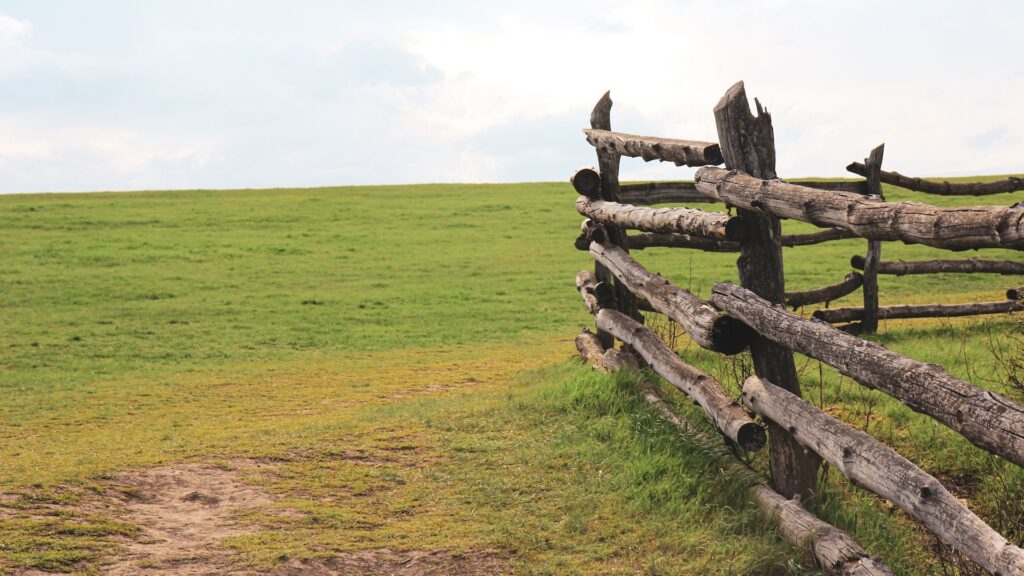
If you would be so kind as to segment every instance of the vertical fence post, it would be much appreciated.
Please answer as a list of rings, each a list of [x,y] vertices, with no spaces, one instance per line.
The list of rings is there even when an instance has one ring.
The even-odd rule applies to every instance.
[[[753,176],[764,179],[776,179],[774,134],[770,116],[755,99],[758,115],[751,114],[743,83],[739,82],[729,89],[714,109],[720,146],[727,168],[741,170]],[[741,252],[737,263],[741,285],[773,303],[783,303],[785,290],[781,243],[781,225],[778,218],[738,208],[738,214],[748,228],[747,239],[741,242]],[[816,495],[816,474],[821,458],[801,447],[786,429],[770,423],[769,427],[771,471],[775,488],[786,497],[800,496],[805,500]],[[792,351],[757,334],[750,345],[755,371],[758,376],[799,396],[800,388]]]
[[[601,181],[600,196],[602,200],[615,202],[619,201],[620,187],[618,175],[621,155],[597,145],[596,150]],[[613,275],[599,263],[595,263],[595,274],[599,280],[614,286],[617,306],[619,311],[638,321],[643,322],[643,318],[638,309],[636,299],[630,290],[615,279]],[[612,103],[610,92],[606,92],[595,106],[591,114],[590,122],[593,129],[611,130],[610,114]],[[607,224],[605,228],[609,242],[618,246],[628,252],[628,242],[624,228]],[[612,336],[606,333],[598,333],[602,343],[607,348],[612,347]]]
[[[863,285],[864,311],[860,328],[862,334],[872,334],[877,332],[879,300],[877,273],[878,265],[881,258],[881,242],[876,240],[869,240],[863,271]],[[881,166],[884,152],[884,143],[872,150],[865,162],[868,193],[883,198],[880,179]]]

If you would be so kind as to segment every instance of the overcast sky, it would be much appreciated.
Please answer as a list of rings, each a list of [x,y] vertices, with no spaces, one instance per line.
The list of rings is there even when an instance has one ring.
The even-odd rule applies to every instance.
[[[712,105],[738,79],[773,112],[780,174],[784,176],[840,176],[848,162],[863,158],[876,143],[886,142],[886,166],[913,176],[1024,172],[1024,44],[1021,40],[1024,1],[933,2],[768,0],[584,2],[370,1],[139,0],[0,0],[0,192],[262,187],[435,182],[563,181],[575,168],[595,161],[581,133],[592,106],[606,89],[612,91],[614,129],[661,136],[715,140]],[[628,179],[690,178],[693,170],[624,159],[621,175]]]

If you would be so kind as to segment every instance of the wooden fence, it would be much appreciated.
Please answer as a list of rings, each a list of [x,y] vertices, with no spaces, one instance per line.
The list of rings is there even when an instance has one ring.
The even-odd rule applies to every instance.
[[[877,274],[960,272],[1022,273],[1021,262],[977,260],[913,262],[882,262],[881,242],[918,243],[951,250],[1002,248],[1024,250],[1024,205],[941,208],[913,202],[886,202],[881,195],[881,182],[930,193],[982,195],[1024,189],[1020,178],[982,184],[935,183],[881,170],[883,147],[876,148],[863,164],[853,163],[848,169],[867,178],[858,182],[786,182],[776,177],[772,119],[759,102],[751,113],[742,81],[729,89],[714,109],[719,143],[639,136],[611,131],[608,93],[595,106],[586,140],[596,148],[598,167],[580,169],[572,178],[579,213],[586,217],[577,245],[595,258],[595,272],[579,272],[576,286],[596,322],[597,334],[585,330],[576,340],[582,357],[611,369],[644,363],[701,406],[725,441],[749,452],[768,446],[773,485],[759,484],[751,488],[761,510],[778,521],[782,534],[797,545],[807,545],[822,568],[836,574],[891,574],[881,559],[873,558],[844,533],[809,514],[798,502],[817,494],[816,473],[823,459],[842,472],[850,481],[892,502],[951,546],[990,572],[1004,576],[1024,574],[1024,551],[991,528],[929,474],[888,447],[802,400],[793,351],[817,359],[865,386],[881,391],[956,431],[980,448],[1024,467],[1024,406],[953,376],[940,367],[906,357],[826,323],[860,321],[862,330],[873,331],[879,318],[1007,312],[1022,309],[1024,287],[1009,289],[1006,302],[937,307],[878,307]],[[630,256],[629,251],[657,246],[689,248],[715,252],[738,252],[739,285],[717,283],[708,302],[648,271]],[[785,292],[781,249],[847,238],[867,239],[867,256],[854,258],[855,271],[837,284],[803,292]],[[676,322],[703,348],[727,355],[750,349],[755,374],[743,382],[741,399],[736,403],[714,378],[684,361],[644,324],[640,310],[659,312]],[[619,185],[618,176],[621,155],[699,167],[693,184],[683,182]],[[809,320],[790,313],[784,307],[831,301],[864,287],[864,308],[828,310]],[[662,203],[724,203],[735,208],[736,216],[687,207],[653,208],[646,205]],[[814,234],[782,235],[780,221],[786,217],[825,228]],[[644,396],[677,425],[685,426],[651,389]],[[759,414],[767,426],[756,423],[749,413]]]

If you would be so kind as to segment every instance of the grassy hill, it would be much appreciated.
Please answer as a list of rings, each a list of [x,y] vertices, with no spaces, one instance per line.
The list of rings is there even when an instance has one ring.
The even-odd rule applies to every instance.
[[[126,471],[198,461],[223,466],[266,495],[266,504],[231,518],[245,529],[222,539],[231,567],[260,571],[367,551],[429,551],[519,573],[779,574],[814,573],[803,554],[782,543],[760,518],[737,479],[721,471],[715,459],[720,447],[703,445],[663,425],[637,398],[630,380],[595,374],[573,362],[575,333],[590,321],[573,288],[574,273],[593,264],[571,246],[579,224],[569,185],[547,183],[0,196],[0,571],[100,571],[140,540],[146,528],[114,504]],[[807,359],[798,358],[805,394],[851,424],[868,430],[955,487],[976,511],[1019,543],[1024,536],[1024,475],[943,428]],[[1014,320],[996,317],[950,321],[889,322],[875,339],[895,349],[1019,399],[990,348],[1008,344]],[[824,472],[825,495],[814,507],[903,574],[940,573],[942,564],[930,538],[888,505]],[[1018,279],[978,274],[881,278],[882,303],[995,301]],[[736,281],[735,255],[652,249],[638,254],[642,263],[705,296],[715,281]],[[836,282],[849,271],[849,257],[864,250],[863,240],[786,250],[787,288],[799,290]],[[719,359],[681,339],[680,351],[736,393],[750,359]],[[886,244],[885,259],[941,257],[937,249]],[[1020,259],[1018,252],[992,250],[985,257]],[[1012,203],[1012,195],[985,198],[985,203]],[[977,201],[928,198],[927,202],[971,204]],[[682,400],[679,409],[702,421]]]

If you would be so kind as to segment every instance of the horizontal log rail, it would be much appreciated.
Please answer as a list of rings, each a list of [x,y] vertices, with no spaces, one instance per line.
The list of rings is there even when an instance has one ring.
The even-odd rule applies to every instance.
[[[672,233],[644,233],[629,236],[629,248],[639,250],[654,247],[690,248],[710,252],[740,252],[740,246],[738,241],[718,240],[690,234]],[[781,243],[783,247],[790,247],[812,245],[837,240],[852,238],[857,238],[856,234],[840,228],[833,228],[818,232],[802,234],[789,234],[781,236]],[[586,249],[585,246],[577,246],[581,249]]]
[[[624,203],[638,205],[646,205],[668,203],[713,203],[717,201],[697,191],[694,183],[689,181],[667,181],[663,182],[655,182],[624,184],[620,186],[619,200]]]
[[[717,283],[712,290],[712,304],[743,322],[763,336],[795,351],[825,363],[862,384],[890,395],[914,410],[928,415],[960,434],[977,446],[1007,459],[1024,467],[1024,407],[999,394],[983,390],[950,374],[937,365],[920,362],[896,353],[882,346],[845,333],[819,321],[800,318],[768,302],[749,291],[728,283]]]
[[[621,313],[610,309],[602,309],[595,317],[597,327],[613,335],[630,346],[663,378],[695,401],[705,412],[722,435],[746,451],[757,451],[764,447],[766,440],[765,430],[751,420],[744,410],[726,394],[720,383],[709,375],[684,362],[675,352],[668,348],[652,330]]]
[[[619,247],[595,242],[591,244],[590,251],[594,258],[611,272],[613,276],[639,298],[647,301],[652,308],[677,322],[696,343],[704,348],[725,354],[737,354],[749,345],[752,333],[748,327],[734,318],[720,314],[716,309],[687,290],[675,286],[662,276],[649,272]]]
[[[916,274],[957,273],[987,273],[1007,275],[1024,275],[1024,262],[1019,262],[1007,260],[988,260],[971,258],[962,260],[895,261],[880,262],[876,265],[878,273],[898,276]],[[856,269],[863,270],[865,265],[865,257],[858,255],[851,257],[851,266]]]
[[[866,181],[824,181],[802,180],[791,183],[819,190],[848,192],[863,195],[870,195]]]
[[[777,180],[762,180],[740,172],[705,166],[696,173],[696,188],[703,193],[737,207],[824,226],[845,228],[869,240],[898,240],[910,244],[918,243],[953,250],[960,250],[992,247],[1024,250],[1024,203],[1013,206],[981,206],[941,208],[913,202],[887,202],[846,192],[822,191]]]
[[[838,469],[854,483],[890,501],[933,532],[942,540],[994,574],[1024,574],[1024,550],[1009,542],[969,509],[936,479],[893,450],[863,432],[853,429],[791,393],[752,375],[743,384],[742,401],[745,406],[788,430],[801,445],[815,452]]]
[[[1024,190],[1024,178],[1012,176],[1005,179],[991,182],[975,182],[953,183],[946,181],[937,181],[905,176],[897,172],[891,171],[880,171],[880,178],[881,182],[914,191],[940,195],[959,195],[978,196],[1012,192]],[[848,171],[865,177],[867,173],[865,165],[859,162],[854,162],[847,166]]]
[[[658,208],[640,207],[622,203],[593,200],[581,195],[577,200],[576,207],[580,214],[598,222],[646,232],[661,233],[678,232],[722,240],[741,240],[745,236],[746,230],[739,218],[732,217],[724,213],[710,212],[688,208]]]
[[[657,160],[675,163],[678,166],[698,167],[708,165],[717,165],[723,162],[721,151],[717,143],[645,136],[595,129],[585,129],[586,139],[596,149],[624,156],[641,158],[646,161]]]
[[[956,317],[981,315],[1004,314],[1024,310],[1024,303],[1012,298],[1005,301],[946,305],[940,304],[914,305],[900,305],[879,307],[877,316],[879,320],[894,319]],[[864,309],[860,307],[849,307],[823,310],[817,310],[812,314],[813,318],[833,324],[857,321],[862,320],[864,313]]]
[[[833,301],[854,292],[863,285],[863,276],[855,271],[846,276],[842,282],[832,285],[800,292],[787,292],[785,296],[786,305],[795,309],[807,305]]]
[[[813,245],[836,240],[858,238],[856,234],[851,231],[841,228],[831,228],[817,232],[802,234],[786,234],[781,236],[781,243],[783,247],[789,247]]]

